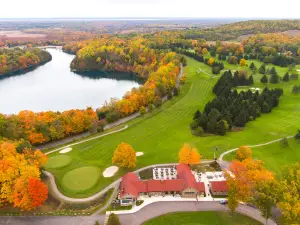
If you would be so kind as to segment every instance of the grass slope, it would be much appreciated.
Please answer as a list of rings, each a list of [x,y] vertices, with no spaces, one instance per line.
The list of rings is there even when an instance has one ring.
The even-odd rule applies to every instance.
[[[209,212],[188,212],[172,213],[157,217],[150,220],[142,224],[145,225],[166,225],[164,224],[173,225],[251,225],[261,225],[261,223],[246,216],[236,213],[231,215],[227,212],[213,212],[207,211]]]
[[[143,156],[137,158],[137,167],[143,167],[150,164],[176,162],[178,157],[178,150],[185,142],[195,145],[203,157],[212,159],[215,146],[219,146],[219,152],[225,151],[243,145],[250,145],[262,143],[290,135],[294,134],[300,126],[300,95],[296,96],[291,94],[291,90],[294,84],[300,84],[300,81],[291,81],[287,83],[273,84],[268,84],[268,88],[283,87],[285,92],[283,97],[281,97],[279,106],[272,113],[263,115],[255,121],[249,122],[246,127],[242,132],[231,132],[223,137],[218,136],[198,137],[191,135],[189,127],[194,112],[198,109],[203,110],[205,104],[215,96],[212,93],[212,88],[218,78],[214,78],[211,74],[211,68],[204,64],[188,58],[188,66],[183,70],[187,77],[187,82],[181,89],[181,95],[165,103],[160,109],[129,122],[129,128],[121,132],[74,146],[72,151],[65,154],[72,157],[72,162],[69,166],[58,169],[48,169],[55,175],[58,187],[64,194],[73,197],[84,197],[89,196],[97,192],[128,171],[121,168],[113,178],[101,178],[95,186],[83,193],[78,194],[64,188],[61,184],[64,175],[69,171],[80,167],[89,166],[95,166],[101,168],[101,174],[103,170],[111,165],[111,160],[114,150],[120,142],[124,141],[132,145],[135,151],[145,152]],[[254,75],[255,82],[254,87],[264,88],[264,85],[259,82],[261,75]],[[198,67],[207,73],[196,74]],[[281,69],[282,74],[278,71],[282,77],[287,69]],[[264,159],[265,156],[264,151],[260,157]],[[256,66],[259,67],[261,63],[255,62]],[[51,157],[60,153],[54,153],[50,155]],[[281,163],[289,163],[289,161],[285,161]]]

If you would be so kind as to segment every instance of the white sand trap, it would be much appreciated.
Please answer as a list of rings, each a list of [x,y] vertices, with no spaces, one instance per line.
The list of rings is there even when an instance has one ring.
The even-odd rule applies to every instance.
[[[145,154],[142,152],[136,152],[136,156],[141,156]]]
[[[60,151],[58,152],[62,154],[65,153],[69,152],[73,149],[71,147],[68,147]]]
[[[103,176],[106,177],[111,177],[118,171],[119,167],[115,166],[111,166],[111,167],[106,168],[103,173]]]

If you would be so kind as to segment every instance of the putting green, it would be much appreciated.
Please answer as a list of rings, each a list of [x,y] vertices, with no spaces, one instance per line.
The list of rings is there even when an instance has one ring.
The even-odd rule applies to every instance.
[[[54,156],[49,158],[48,162],[45,167],[48,168],[54,169],[59,168],[65,167],[65,166],[69,165],[72,161],[72,157],[65,155],[61,155],[57,156]]]
[[[72,170],[65,174],[62,180],[62,183],[63,187],[69,190],[76,192],[81,192],[89,189],[96,185],[101,175],[100,169],[97,167],[89,166],[87,167],[83,167]]]

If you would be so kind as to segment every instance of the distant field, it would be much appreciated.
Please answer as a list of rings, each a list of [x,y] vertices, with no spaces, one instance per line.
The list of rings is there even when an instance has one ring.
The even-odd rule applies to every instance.
[[[176,225],[261,225],[261,223],[246,216],[236,213],[233,215],[227,212],[211,212],[188,212],[172,213],[157,217],[150,220],[142,224],[145,225]]]
[[[0,31],[0,36],[4,35],[10,38],[42,38],[47,36],[44,34],[35,34],[25,33],[21,31],[15,30],[11,30],[13,31]]]
[[[54,174],[59,188],[64,194],[74,197],[85,197],[98,192],[117,178],[123,175],[128,170],[120,169],[114,177],[110,178],[104,178],[101,173],[108,167],[112,165],[111,160],[114,150],[119,143],[123,141],[131,144],[136,151],[144,152],[144,155],[137,158],[137,168],[158,163],[178,162],[178,151],[184,143],[189,143],[197,147],[203,159],[212,159],[214,147],[219,146],[219,154],[224,151],[244,145],[252,145],[267,142],[276,139],[295,134],[300,125],[300,95],[294,95],[291,93],[292,87],[296,84],[300,85],[300,81],[292,81],[285,83],[263,85],[259,81],[262,75],[258,74],[254,75],[254,87],[263,89],[266,86],[270,88],[281,87],[284,89],[284,95],[281,97],[279,106],[273,110],[271,114],[264,114],[259,118],[254,121],[248,123],[243,131],[237,132],[230,132],[224,137],[218,136],[198,137],[191,135],[189,127],[194,112],[198,109],[202,110],[207,102],[213,98],[212,88],[219,77],[211,76],[211,68],[204,64],[188,58],[188,66],[183,70],[187,77],[187,82],[181,89],[181,95],[167,102],[159,109],[154,110],[151,114],[147,114],[128,123],[129,128],[121,132],[74,146],[72,151],[65,154],[73,158],[71,164],[61,168],[48,168]],[[62,183],[63,178],[70,170],[87,166],[94,166],[100,168],[101,174],[100,178],[95,186],[83,193],[77,193],[66,189]],[[277,149],[269,148],[265,152],[263,146],[257,157],[266,161],[268,167],[272,169],[291,163],[290,157],[282,157],[282,155],[276,153]],[[239,69],[239,65],[231,65],[225,62],[225,68],[234,70]],[[278,73],[282,77],[288,68],[276,67]],[[261,63],[257,61],[249,61],[248,64],[254,62],[258,69]],[[300,160],[299,155],[294,155],[293,160]],[[48,155],[51,156],[59,155],[59,152]],[[207,73],[201,72],[197,74],[199,68]],[[273,157],[273,161],[267,160]],[[249,70],[246,66],[244,69]]]

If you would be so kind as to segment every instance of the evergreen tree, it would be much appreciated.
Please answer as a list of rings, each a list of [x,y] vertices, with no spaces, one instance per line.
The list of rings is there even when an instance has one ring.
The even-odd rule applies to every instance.
[[[261,74],[265,74],[266,72],[266,68],[265,64],[262,64],[260,68],[259,69],[259,73]]]
[[[289,80],[289,73],[287,72],[286,71],[285,75],[284,75],[282,80],[285,82],[288,82]]]
[[[277,73],[273,74],[272,74],[270,78],[270,83],[273,83],[274,84],[279,82],[279,75],[278,77]]]
[[[264,102],[262,106],[262,110],[260,110],[264,113],[268,113],[272,110],[271,109],[268,103],[266,102]]]
[[[272,67],[269,73],[272,74],[277,74],[275,67]]]
[[[252,74],[249,78],[247,83],[249,84],[247,85],[253,85],[254,84],[254,80]]]
[[[268,77],[265,75],[260,79],[261,83],[268,83]]]
[[[117,215],[113,213],[112,212],[109,216],[108,220],[107,225],[121,225],[121,224]]]
[[[299,140],[300,138],[300,130],[298,130],[297,133],[294,138],[297,140]]]
[[[245,110],[241,110],[237,117],[235,117],[234,124],[239,127],[244,127],[247,121],[247,112]]]
[[[250,64],[250,68],[252,71],[256,71],[257,69],[254,63],[253,62]]]
[[[194,120],[200,118],[201,117],[201,113],[198,109],[195,113],[193,118]]]

